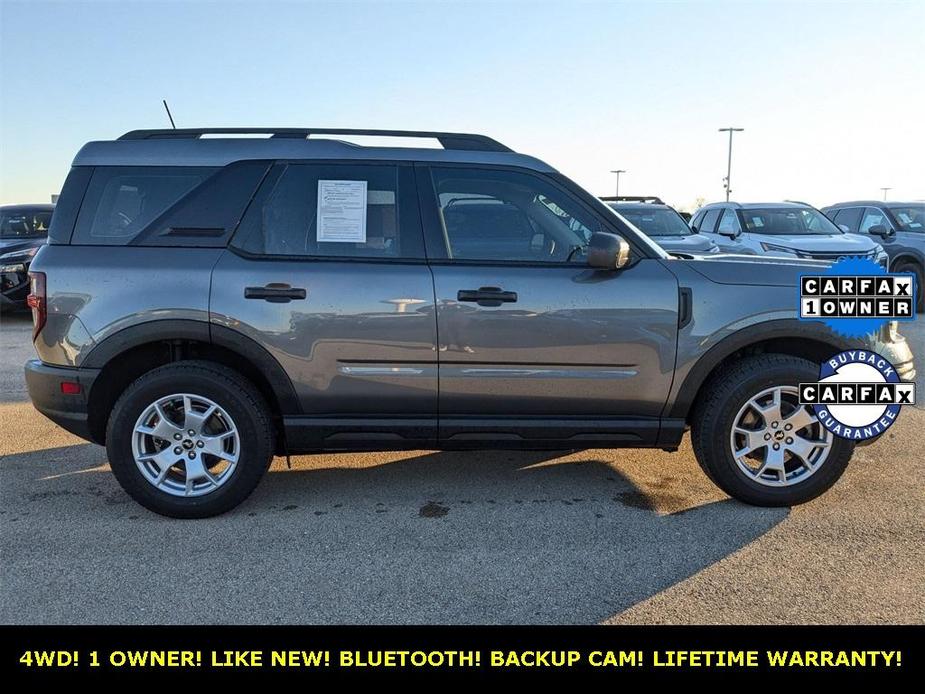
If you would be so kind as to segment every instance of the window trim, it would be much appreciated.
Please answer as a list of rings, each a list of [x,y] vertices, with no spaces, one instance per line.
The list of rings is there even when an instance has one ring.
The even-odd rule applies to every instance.
[[[893,223],[887,210],[873,205],[865,205],[861,216],[858,222],[858,232],[853,232],[871,237],[870,231],[862,231],[863,221],[868,214],[868,210],[874,210],[881,215],[886,222],[888,230],[895,230]]]
[[[716,228],[725,211],[730,208],[722,207],[716,207],[705,210],[701,223],[698,227],[698,232],[703,233],[717,233]],[[702,229],[703,220],[713,211],[716,211],[720,214],[718,214],[711,230],[706,230]]]

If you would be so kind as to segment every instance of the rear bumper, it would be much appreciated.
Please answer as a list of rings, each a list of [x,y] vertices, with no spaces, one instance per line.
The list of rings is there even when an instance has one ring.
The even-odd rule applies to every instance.
[[[25,378],[29,395],[35,408],[42,414],[66,430],[89,441],[93,441],[88,424],[88,396],[93,383],[99,373],[99,369],[82,369],[48,365],[38,360],[29,360],[25,366]],[[61,389],[61,382],[80,383],[80,393],[64,394]]]

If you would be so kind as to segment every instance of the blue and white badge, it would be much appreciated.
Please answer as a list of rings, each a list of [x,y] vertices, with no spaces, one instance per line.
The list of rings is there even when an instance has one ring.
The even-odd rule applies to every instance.
[[[821,364],[819,379],[814,383],[800,383],[799,396],[801,404],[812,406],[818,420],[825,429],[840,437],[857,441],[874,438],[885,432],[895,422],[903,404],[914,404],[915,383],[901,381],[892,364],[880,354],[868,350],[858,349],[841,352]]]

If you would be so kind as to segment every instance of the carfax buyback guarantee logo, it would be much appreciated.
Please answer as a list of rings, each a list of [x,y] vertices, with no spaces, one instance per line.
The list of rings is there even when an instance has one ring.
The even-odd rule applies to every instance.
[[[866,350],[859,349],[841,352],[824,362],[821,367],[819,381],[815,383],[801,383],[799,387],[800,404],[811,405],[821,425],[835,435],[852,440],[864,440],[879,436],[895,422],[903,404],[913,404],[915,383],[901,381],[892,364],[879,354]]]
[[[812,406],[820,425],[835,435],[852,440],[864,440],[879,436],[895,422],[902,405],[914,403],[914,384],[901,381],[894,367],[884,356],[868,350],[859,349],[842,352],[822,363],[818,382],[799,384],[799,403]],[[851,338],[859,338],[873,334],[889,321],[909,321],[915,318],[915,276],[910,274],[891,274],[868,258],[848,258],[839,260],[822,273],[800,276],[800,319],[822,321],[833,330]]]

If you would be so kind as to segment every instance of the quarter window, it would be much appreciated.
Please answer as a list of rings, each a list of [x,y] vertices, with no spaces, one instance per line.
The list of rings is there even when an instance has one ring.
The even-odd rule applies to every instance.
[[[518,172],[495,170],[433,168],[432,173],[447,255],[450,259],[552,263],[584,262],[584,251],[592,234],[603,229],[597,218],[569,195],[551,183],[537,176]]]
[[[860,218],[864,208],[852,207],[854,208],[845,208],[837,211],[834,217],[834,221],[839,228],[844,231],[858,233]]]

